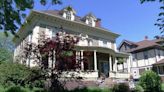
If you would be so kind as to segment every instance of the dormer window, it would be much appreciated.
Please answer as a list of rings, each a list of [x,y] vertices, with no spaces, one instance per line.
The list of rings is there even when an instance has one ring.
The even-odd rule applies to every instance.
[[[88,19],[88,25],[92,26],[92,19],[90,19],[92,18]]]
[[[72,12],[68,11],[66,13],[66,19],[71,20],[71,13]]]
[[[76,13],[74,9],[70,6],[66,7],[61,10],[62,14],[63,17],[68,20],[74,21],[75,19],[75,15]]]
[[[83,21],[84,19],[85,23],[93,27],[95,27],[97,18],[91,13],[87,14],[85,17],[84,15]]]

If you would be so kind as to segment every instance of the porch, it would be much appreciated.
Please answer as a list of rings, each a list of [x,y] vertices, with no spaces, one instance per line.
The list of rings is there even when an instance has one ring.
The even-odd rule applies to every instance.
[[[129,75],[130,69],[128,69],[128,65],[129,63],[128,59],[129,55],[128,54],[115,52],[115,51],[109,48],[104,47],[88,46],[76,46],[75,50],[76,52],[74,53],[76,57],[75,61],[76,63],[80,63],[80,68],[76,69],[72,69],[72,71],[66,71],[62,72],[62,77],[80,77],[87,80],[87,79],[91,80],[95,80],[101,77],[106,78],[118,78],[125,79],[129,78]],[[120,58],[122,58],[126,61],[124,61],[127,67],[126,66],[127,71],[120,71],[120,68],[118,68],[118,66]],[[49,63],[51,66],[51,62],[49,59]],[[121,69],[121,70],[125,70],[126,69]]]
[[[72,73],[75,73],[75,75],[79,76],[85,79],[96,79],[101,77],[108,78],[118,78],[125,79],[129,78],[129,75],[130,69],[128,69],[128,65],[129,63],[128,59],[129,55],[128,54],[115,52],[115,51],[109,48],[102,47],[90,46],[77,46],[76,49],[76,59],[78,63],[78,60],[81,60],[80,72],[76,73],[75,71],[71,72],[70,73],[70,74],[63,74],[68,76]],[[123,58],[126,65],[127,66],[126,69],[122,68],[121,70],[126,70],[127,68],[127,71],[120,71],[120,68],[118,68],[119,64],[120,57],[121,58]]]

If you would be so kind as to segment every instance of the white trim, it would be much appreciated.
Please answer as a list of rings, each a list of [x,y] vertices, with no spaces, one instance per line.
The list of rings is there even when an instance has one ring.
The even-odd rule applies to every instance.
[[[96,50],[94,50],[94,70],[97,71],[97,59]]]

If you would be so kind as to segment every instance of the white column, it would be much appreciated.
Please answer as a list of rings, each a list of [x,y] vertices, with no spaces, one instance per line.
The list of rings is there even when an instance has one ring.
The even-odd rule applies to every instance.
[[[80,51],[76,51],[76,64],[78,64],[78,67],[79,65],[79,63],[82,63],[78,60],[80,60]],[[79,66],[78,68],[75,70],[80,70],[80,67]]]
[[[159,71],[159,66],[157,66],[157,73],[160,74]]]
[[[84,59],[83,54],[83,50],[79,51],[81,52],[81,68],[82,72],[84,70],[84,66],[83,57]]]
[[[97,71],[97,59],[96,50],[94,50],[94,71]]]
[[[130,57],[129,57],[125,60],[127,60],[127,66],[128,72],[129,74],[131,70],[129,69],[131,68],[130,63]]]
[[[114,64],[114,71],[117,72],[117,63],[118,61],[116,57],[114,59],[115,63]]]
[[[53,66],[51,67],[55,68],[56,60],[56,53],[54,49],[53,53],[53,57],[54,57],[52,64],[53,62]]]
[[[109,64],[110,70],[108,71],[112,71],[112,58],[110,54],[109,57]]]
[[[53,60],[52,62],[52,57],[50,57],[50,56],[49,54],[48,63],[48,67],[51,68],[55,68],[56,58],[55,51],[53,51]]]
[[[48,59],[48,67],[51,68],[52,68],[52,59],[51,54],[49,54]]]

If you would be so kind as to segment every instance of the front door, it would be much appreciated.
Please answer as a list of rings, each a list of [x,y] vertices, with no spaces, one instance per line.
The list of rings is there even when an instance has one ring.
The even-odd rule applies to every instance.
[[[109,66],[108,62],[101,62],[101,74],[105,75],[105,77],[109,77]]]

